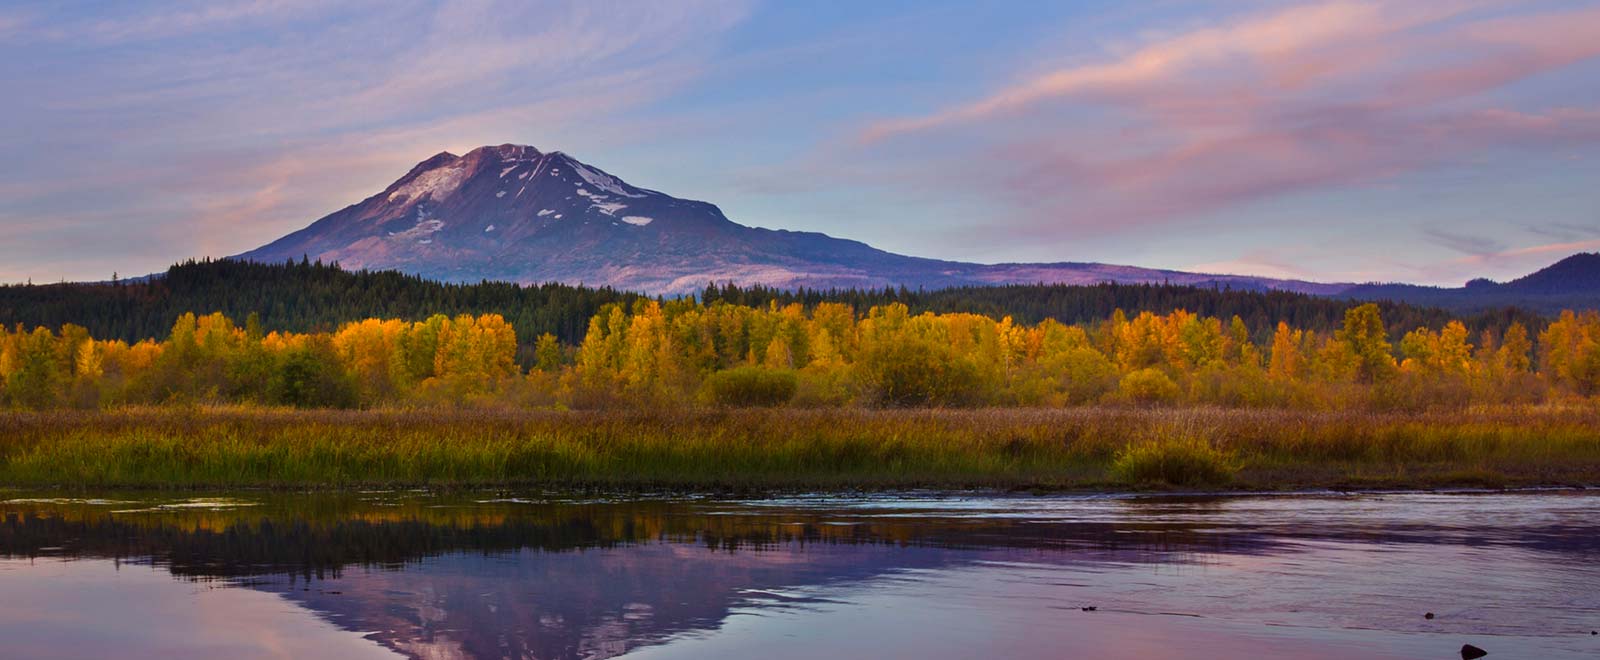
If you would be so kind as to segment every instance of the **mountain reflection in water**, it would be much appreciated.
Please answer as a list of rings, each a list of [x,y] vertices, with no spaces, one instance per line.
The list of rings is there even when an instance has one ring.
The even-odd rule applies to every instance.
[[[583,498],[550,494],[374,492],[331,494],[244,493],[193,499],[165,496],[10,493],[0,500],[0,556],[150,565],[191,582],[279,595],[337,626],[413,657],[597,658],[636,653],[686,657],[751,653],[799,657],[829,648],[848,656],[1078,655],[1137,657],[1166,649],[1193,657],[1232,657],[1257,651],[1323,657],[1433,657],[1464,642],[1556,658],[1600,651],[1587,632],[1600,624],[1598,497],[1580,493],[1150,498],[947,496],[804,497],[742,501],[705,498]],[[840,638],[871,621],[870,640]]]

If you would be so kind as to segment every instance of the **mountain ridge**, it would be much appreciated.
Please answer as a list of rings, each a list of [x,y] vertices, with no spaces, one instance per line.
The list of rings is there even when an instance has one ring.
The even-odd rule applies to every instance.
[[[1337,296],[1358,300],[1385,300],[1440,307],[1457,311],[1474,312],[1504,307],[1520,307],[1547,314],[1575,308],[1600,309],[1600,253],[1580,253],[1569,256],[1535,272],[1502,283],[1480,278],[1469,281],[1462,287],[1441,287],[1396,283],[1377,283],[1354,285]]]
[[[480,147],[458,156],[445,150],[422,161],[382,191],[237,258],[267,262],[308,257],[355,268],[394,269],[448,282],[491,280],[531,283],[548,281],[611,287],[661,295],[691,294],[713,281],[791,288],[933,288],[1003,284],[1164,283],[1334,295],[1352,285],[1079,262],[979,264],[902,255],[827,234],[755,227],[734,223],[715,205],[638,187],[560,151],[544,152],[528,145],[504,144]]]
[[[711,202],[679,198],[632,184],[565,153],[509,143],[475,148],[460,156],[444,150],[420,162],[380,192],[319,219],[304,228],[234,258],[268,263],[311,258],[353,269],[396,270],[443,282],[501,281],[528,284],[551,282],[606,287],[655,295],[693,295],[712,282],[791,289],[939,288],[1017,284],[1167,284],[1263,291],[1277,290],[1356,300],[1391,300],[1472,312],[1516,305],[1549,314],[1566,307],[1600,307],[1600,254],[1578,253],[1526,276],[1502,283],[1479,279],[1457,288],[1388,283],[1327,283],[1244,275],[1214,274],[1079,261],[983,264],[911,256],[881,250],[863,242],[814,232],[762,228],[735,223]]]

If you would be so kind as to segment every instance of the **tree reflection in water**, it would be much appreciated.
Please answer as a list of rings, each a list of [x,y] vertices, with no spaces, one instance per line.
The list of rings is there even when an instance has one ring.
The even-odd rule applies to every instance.
[[[608,657],[687,633],[715,630],[742,607],[803,608],[818,606],[815,587],[857,583],[911,571],[1007,562],[1084,567],[1248,565],[1249,558],[1291,554],[1307,543],[1332,542],[1405,547],[1499,545],[1585,561],[1596,557],[1600,539],[1588,522],[1561,516],[1521,521],[1514,532],[1487,536],[1481,531],[1495,520],[1450,521],[1373,501],[1384,515],[1330,514],[1353,505],[1339,498],[1212,498],[1102,499],[1043,498],[907,499],[725,501],[709,499],[588,499],[549,495],[524,500],[473,494],[401,493],[249,494],[200,499],[114,495],[102,499],[16,496],[0,504],[0,554],[11,557],[91,558],[154,564],[188,580],[213,581],[283,594],[349,630],[359,630],[392,649],[420,657]]]

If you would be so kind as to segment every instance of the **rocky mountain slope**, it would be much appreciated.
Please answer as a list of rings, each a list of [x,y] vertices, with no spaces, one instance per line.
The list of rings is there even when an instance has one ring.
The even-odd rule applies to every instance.
[[[501,280],[526,283],[553,281],[672,295],[696,292],[712,281],[791,288],[880,288],[886,286],[934,288],[962,285],[1037,283],[1161,282],[1255,290],[1278,289],[1332,296],[1350,286],[1232,275],[1213,275],[1092,263],[977,264],[911,257],[879,250],[863,243],[820,234],[748,227],[729,220],[716,206],[634,186],[560,152],[541,152],[533,147],[509,144],[475,149],[461,156],[443,152],[424,161],[383,191],[238,258],[268,262],[307,258],[338,262],[346,268],[394,269],[444,281]]]

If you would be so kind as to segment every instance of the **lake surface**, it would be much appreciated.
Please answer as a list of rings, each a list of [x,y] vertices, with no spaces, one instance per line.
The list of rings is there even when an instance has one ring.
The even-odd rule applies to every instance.
[[[335,494],[235,493],[216,495],[0,491],[0,657],[587,658],[1056,658],[1456,658],[1464,642],[1486,649],[1492,658],[1600,658],[1600,525],[1600,495],[1583,492],[1167,497],[940,495],[805,496],[746,500],[704,497],[593,497],[544,493],[383,491]]]

